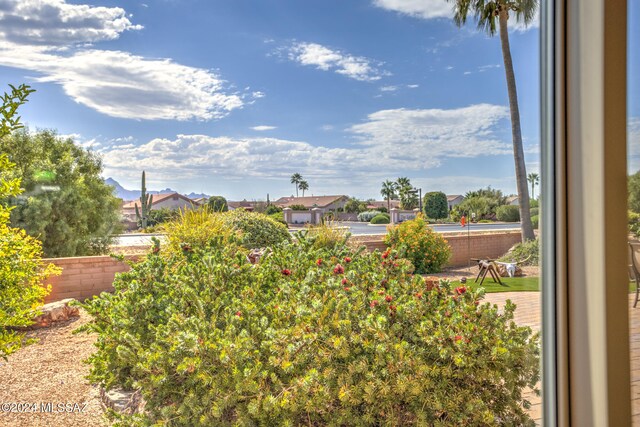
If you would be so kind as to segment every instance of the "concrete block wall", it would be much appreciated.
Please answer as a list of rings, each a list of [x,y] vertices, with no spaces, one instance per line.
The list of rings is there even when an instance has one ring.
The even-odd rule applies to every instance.
[[[112,283],[116,273],[128,271],[129,267],[126,263],[107,256],[92,256],[90,257],[75,257],[48,259],[42,260],[47,263],[53,263],[62,269],[62,275],[51,277],[47,280],[47,284],[51,285],[52,291],[45,299],[46,303],[67,298],[74,298],[80,300],[84,300],[105,291],[113,291]],[[133,260],[138,259],[140,255],[128,255],[125,259]]]
[[[509,250],[512,246],[521,241],[521,236],[520,232],[506,232],[502,233],[481,234],[477,233],[469,236],[460,234],[458,235],[445,236],[452,250],[452,254],[449,262],[446,266],[455,267],[464,266],[468,265],[470,258],[496,258],[501,256]],[[376,249],[380,251],[386,250],[386,245],[382,242],[381,237],[375,237],[370,240],[362,241],[368,250],[372,251]]]

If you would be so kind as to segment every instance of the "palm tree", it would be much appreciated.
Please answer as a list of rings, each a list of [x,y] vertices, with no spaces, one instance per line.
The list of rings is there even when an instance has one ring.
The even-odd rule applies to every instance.
[[[303,196],[304,198],[305,191],[309,189],[309,185],[307,181],[306,180],[301,180],[298,184],[298,188],[303,191]]]
[[[291,184],[294,184],[296,189],[296,197],[298,197],[298,189],[299,184],[303,179],[300,173],[294,173],[291,177]]]
[[[402,209],[412,209],[416,207],[419,202],[417,196],[411,183],[409,178],[405,177],[399,177],[396,181],[396,189],[397,187]]]
[[[479,28],[484,30],[492,37],[499,31],[506,77],[510,110],[515,167],[521,223],[522,241],[530,240],[535,238],[530,216],[528,187],[522,140],[515,76],[511,57],[507,24],[511,11],[515,14],[516,20],[522,22],[526,25],[530,23],[534,17],[538,6],[538,0],[446,0],[454,2],[454,23],[460,27],[465,24],[467,17],[470,13],[474,14]]]
[[[531,189],[532,187],[531,193],[531,197],[535,199],[534,192],[535,185],[539,185],[539,175],[536,173],[529,173],[527,177],[528,180],[531,184]]]
[[[390,200],[396,197],[396,183],[388,180],[387,180],[382,183],[381,195],[387,200],[388,207],[387,208],[387,212],[390,212]]]

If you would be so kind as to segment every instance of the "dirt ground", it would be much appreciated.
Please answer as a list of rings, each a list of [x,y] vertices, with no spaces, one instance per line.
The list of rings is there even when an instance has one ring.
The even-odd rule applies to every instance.
[[[9,357],[7,362],[0,358],[0,427],[41,427],[48,426],[83,427],[108,426],[103,414],[98,389],[90,385],[84,377],[88,374],[88,366],[82,362],[94,351],[95,336],[84,333],[72,334],[73,330],[90,320],[90,316],[82,310],[80,317],[46,328],[30,331],[27,336],[38,338],[38,342],[23,348]]]

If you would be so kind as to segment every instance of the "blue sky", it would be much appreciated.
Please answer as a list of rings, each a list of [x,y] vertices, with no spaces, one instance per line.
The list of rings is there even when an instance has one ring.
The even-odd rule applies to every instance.
[[[289,176],[298,171],[308,180],[311,194],[347,194],[364,198],[379,197],[380,182],[405,175],[425,191],[441,190],[453,195],[488,185],[515,194],[508,102],[499,40],[477,31],[472,20],[463,28],[454,27],[446,0],[279,0],[275,1],[223,0],[162,0],[128,1],[0,0],[0,72],[5,83],[28,83],[38,90],[20,113],[31,128],[52,128],[103,155],[106,177],[111,176],[129,188],[138,188],[141,169],[147,170],[148,187],[221,194],[232,199],[261,199],[293,194]],[[539,32],[536,23],[528,29],[513,24],[510,36],[517,81],[528,172],[539,171]],[[629,105],[638,117],[638,107]]]

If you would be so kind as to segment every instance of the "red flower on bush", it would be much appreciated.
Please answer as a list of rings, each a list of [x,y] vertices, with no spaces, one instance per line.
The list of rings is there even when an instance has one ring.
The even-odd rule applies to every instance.
[[[375,307],[380,303],[376,300],[374,300],[370,303],[370,307],[374,308]]]
[[[234,314],[239,317],[243,315],[242,314],[241,311],[238,311]]]
[[[462,338],[462,336],[461,335],[457,335],[456,334],[455,339],[456,342],[461,340]]]
[[[388,250],[386,251],[382,254],[382,258],[384,259],[388,258],[389,254],[390,254]]]
[[[284,275],[287,276],[291,275],[291,271],[288,269],[284,269],[280,272]]]
[[[421,292],[417,292],[415,295],[416,298],[421,299],[422,299],[423,294]]]
[[[350,289],[351,288],[347,287],[342,288],[346,291],[350,291]]]
[[[344,286],[345,285],[348,283],[348,280],[345,278],[343,278],[341,282]]]
[[[465,293],[466,291],[466,287],[462,286],[455,288],[455,292],[459,295],[461,295]]]
[[[342,265],[338,264],[334,267],[333,272],[333,273],[337,275],[339,274],[343,274],[344,272],[344,267]]]
[[[344,260],[345,263],[349,263],[353,260],[349,257],[345,257]]]
[[[385,301],[387,302],[391,302],[393,299],[393,297],[389,295],[386,295],[385,297]]]
[[[322,265],[323,261],[320,257],[316,262],[316,263],[318,266]]]

